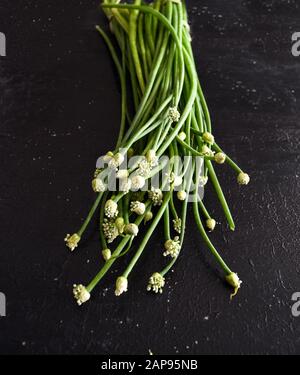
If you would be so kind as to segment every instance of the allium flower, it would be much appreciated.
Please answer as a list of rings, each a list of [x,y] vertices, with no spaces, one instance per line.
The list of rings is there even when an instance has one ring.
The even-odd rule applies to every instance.
[[[81,284],[78,285],[74,284],[73,287],[73,293],[75,300],[76,298],[77,303],[79,306],[86,302],[90,299],[90,294],[87,290],[86,287]]]
[[[216,221],[214,219],[210,218],[206,220],[206,225],[209,230],[212,231],[214,230],[216,225]]]
[[[145,184],[145,179],[144,177],[139,175],[134,175],[136,176],[131,177],[131,186],[133,190],[139,190],[143,188]]]
[[[152,186],[151,191],[148,192],[148,196],[151,201],[153,202],[153,206],[160,206],[162,204],[163,200],[163,194],[161,190],[157,188],[157,189],[153,187]]]
[[[153,219],[153,213],[151,211],[147,211],[144,218],[144,222],[145,224]]]
[[[180,132],[178,135],[179,139],[183,141],[185,141],[186,137],[186,133],[184,132]]]
[[[133,201],[135,202],[131,202],[130,207],[131,212],[133,212],[138,215],[143,215],[145,212],[146,207],[144,203],[137,201]]]
[[[181,218],[176,218],[178,219],[174,219],[173,222],[173,226],[175,231],[180,234],[181,232],[182,226],[182,222]]]
[[[165,247],[166,251],[162,254],[165,256],[166,256],[170,255],[173,258],[177,258],[177,257],[179,254],[181,248],[179,238],[177,235],[174,239],[175,240],[167,240],[165,243]]]
[[[118,229],[115,223],[106,219],[104,219],[104,221],[102,225],[104,235],[107,240],[108,243],[111,243],[118,237],[119,233]]]
[[[118,214],[118,207],[117,203],[110,199],[110,200],[107,201],[105,205],[105,215],[109,218],[113,218],[117,216]]]
[[[66,236],[64,239],[65,243],[66,241],[66,245],[71,251],[75,251],[73,250],[78,247],[78,244],[81,238],[77,233],[76,233],[72,235],[68,234]]]
[[[224,153],[220,152],[219,152],[215,154],[214,157],[215,162],[219,164],[224,164],[226,160],[226,155]]]
[[[146,156],[147,162],[150,164],[151,168],[152,168],[158,165],[158,156],[157,158],[155,150],[151,149],[147,152]]]
[[[106,191],[106,185],[100,178],[96,178],[92,180],[92,189],[95,190],[93,191],[98,193]]]
[[[105,261],[108,261],[110,259],[112,254],[111,255],[111,250],[109,249],[106,249],[102,250],[102,255]]]
[[[121,153],[117,153],[109,160],[108,164],[109,168],[116,170],[117,170],[120,165],[124,162],[124,157]]]
[[[132,223],[125,225],[124,229],[124,233],[130,235],[137,236],[139,231],[139,229],[137,225],[133,223]]]
[[[201,152],[203,156],[212,157],[214,156],[214,152],[206,145],[203,145],[201,149]]]
[[[177,198],[181,201],[185,201],[187,196],[187,193],[183,190],[179,191],[177,193]]]
[[[208,177],[206,176],[200,176],[199,181],[199,185],[200,187],[204,187],[207,183],[208,181]]]
[[[169,110],[168,115],[170,119],[171,120],[173,121],[171,122],[177,122],[179,121],[181,116],[177,108],[176,107],[173,107],[169,108]]]
[[[141,176],[145,178],[147,178],[149,175],[152,169],[152,166],[150,162],[149,163],[145,157],[143,160],[141,160],[138,166],[138,168],[137,173]]]
[[[115,224],[118,230],[119,234],[122,234],[124,231],[124,219],[123,217],[119,217],[115,220]]]
[[[161,293],[163,292],[163,288],[165,285],[165,278],[159,273],[154,273],[149,279],[148,285],[147,287],[147,291],[153,291],[156,293]]]
[[[211,133],[207,132],[203,133],[202,137],[204,142],[205,142],[211,145],[214,144],[214,137]]]
[[[119,296],[125,292],[127,292],[128,288],[128,279],[122,276],[117,278],[116,283],[115,295],[118,296]]]
[[[238,174],[237,180],[239,185],[248,185],[250,181],[250,176],[247,174],[242,172]]]
[[[230,286],[231,285],[234,289],[234,293],[230,296],[231,299],[235,296],[237,295],[239,289],[240,289],[242,282],[239,278],[237,274],[235,273],[231,273],[230,275],[226,276],[226,280]]]

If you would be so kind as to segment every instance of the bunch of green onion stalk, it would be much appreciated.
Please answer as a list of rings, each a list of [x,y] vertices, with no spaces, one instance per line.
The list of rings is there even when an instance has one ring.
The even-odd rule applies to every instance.
[[[215,171],[215,165],[227,164],[233,170],[240,185],[248,185],[250,178],[217,144],[213,135],[209,112],[198,77],[191,44],[191,37],[185,1],[177,0],[155,0],[151,3],[136,0],[129,4],[116,0],[104,0],[101,6],[107,17],[112,38],[99,26],[95,28],[106,43],[116,67],[121,82],[121,122],[119,136],[115,148],[99,159],[92,181],[92,187],[96,195],[94,204],[82,226],[75,234],[66,236],[65,241],[71,252],[76,248],[93,216],[100,217],[100,236],[103,266],[91,282],[85,285],[74,285],[73,294],[79,305],[89,300],[93,290],[116,262],[120,261],[123,256],[130,257],[127,267],[117,279],[115,293],[117,297],[126,292],[132,271],[147,248],[147,244],[155,230],[164,227],[164,240],[162,244],[162,254],[168,261],[160,271],[150,272],[147,290],[162,293],[166,277],[176,262],[183,249],[186,230],[186,220],[188,208],[192,208],[196,225],[207,247],[223,271],[225,280],[233,289],[232,297],[237,294],[242,282],[225,262],[209,238],[208,232],[215,230],[216,222],[203,203],[199,188],[203,191],[207,182],[212,184],[231,231],[235,229],[235,224]],[[110,181],[116,181],[115,189],[109,189]],[[188,161],[184,164],[177,161],[184,156]],[[139,239],[141,231],[144,237]],[[161,161],[168,160],[167,164]]]

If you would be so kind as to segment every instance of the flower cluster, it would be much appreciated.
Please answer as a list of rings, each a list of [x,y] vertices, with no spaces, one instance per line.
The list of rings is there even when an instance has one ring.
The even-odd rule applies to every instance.
[[[161,205],[163,201],[163,195],[162,191],[158,188],[156,188],[152,187],[150,191],[148,191],[148,196],[149,198],[152,202],[154,206],[161,206]]]
[[[135,202],[131,202],[130,207],[131,212],[133,212],[139,216],[144,214],[145,213],[146,207],[144,203],[137,201],[133,201]]]
[[[165,285],[165,279],[161,274],[156,272],[149,278],[148,286],[147,287],[147,291],[151,291],[151,290],[156,293],[161,293],[163,292],[163,288]]]
[[[110,200],[107,201],[105,205],[105,216],[109,218],[115,218],[118,214],[118,206],[116,202],[110,199]]]
[[[78,246],[78,244],[81,238],[77,233],[76,233],[72,235],[68,234],[66,236],[64,239],[65,243],[66,241],[66,246],[72,251],[74,251]]]
[[[169,114],[168,112],[169,119],[173,122],[177,122],[179,121],[181,116],[180,113],[176,107],[172,107],[170,108],[169,109]]]
[[[119,235],[119,231],[114,221],[111,221],[105,218],[103,223],[102,226],[104,235],[107,240],[108,243],[112,243],[118,236]]]
[[[182,226],[182,222],[181,218],[175,218],[177,219],[173,219],[173,226],[175,231],[180,234],[181,232]]]
[[[90,299],[90,294],[87,290],[86,287],[81,284],[78,285],[74,284],[73,287],[73,293],[75,300],[76,298],[77,303],[79,306],[86,302]]]
[[[162,254],[165,256],[170,256],[173,258],[177,258],[181,249],[180,240],[178,236],[177,236],[173,239],[175,240],[167,240],[165,243],[165,249],[166,251]]]

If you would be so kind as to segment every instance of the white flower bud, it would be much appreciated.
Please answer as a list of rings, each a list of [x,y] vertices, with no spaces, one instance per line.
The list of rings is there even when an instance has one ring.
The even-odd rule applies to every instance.
[[[120,217],[119,217],[115,220],[115,224],[118,230],[119,234],[122,234],[124,231],[124,218]]]
[[[250,176],[247,174],[242,172],[238,174],[237,180],[239,185],[248,185],[250,181]]]
[[[153,213],[151,211],[147,211],[144,218],[144,223],[146,223],[152,220],[153,218]]]
[[[224,153],[220,152],[219,152],[215,154],[214,157],[215,162],[219,164],[224,164],[226,160],[226,155]]]
[[[143,188],[145,184],[145,178],[141,176],[137,175],[132,177],[131,178],[131,185],[133,190],[139,190]]]
[[[74,249],[78,247],[78,244],[81,238],[77,233],[76,233],[71,236],[70,234],[67,234],[64,240],[66,242],[66,246],[72,251],[74,251]]]
[[[186,137],[186,133],[184,132],[180,132],[178,135],[178,136],[181,141],[185,141]]]
[[[105,215],[109,218],[113,218],[118,215],[118,207],[117,203],[110,199],[110,200],[107,201],[105,205]]]
[[[118,296],[119,296],[125,292],[127,292],[128,288],[128,279],[122,276],[117,278],[116,283],[115,295]]]
[[[226,276],[226,280],[228,284],[232,286],[234,289],[234,293],[230,295],[231,300],[237,294],[239,289],[240,289],[242,282],[239,278],[237,274],[235,273],[231,273],[230,275]]]
[[[104,182],[99,178],[96,178],[92,180],[92,189],[95,190],[93,191],[98,193],[106,191],[106,186]]]
[[[176,187],[181,186],[183,182],[183,178],[180,176],[175,175],[173,179],[173,186]]]
[[[177,193],[177,198],[181,201],[185,201],[187,196],[187,193],[183,190],[179,191]]]
[[[124,229],[124,233],[130,235],[137,236],[139,231],[139,229],[137,225],[133,223],[132,223],[125,225]]]
[[[74,284],[73,287],[73,293],[75,300],[76,298],[77,303],[79,306],[86,302],[90,299],[90,294],[85,287],[81,284],[78,285]]]
[[[214,137],[211,133],[207,132],[203,133],[202,137],[204,142],[205,142],[211,145],[214,144]]]
[[[144,214],[146,209],[146,207],[144,203],[137,201],[133,202],[131,202],[130,208],[131,212],[133,212],[139,216]]]
[[[109,249],[105,249],[102,251],[102,255],[105,261],[108,261],[111,257],[112,253],[111,255],[111,250]]]
[[[199,185],[200,187],[204,187],[207,183],[208,181],[208,177],[206,176],[200,176],[199,181]]]
[[[206,145],[203,145],[201,149],[201,154],[202,152],[203,156],[212,157],[214,156],[214,152]]]
[[[106,163],[109,163],[113,157],[114,156],[112,152],[110,151],[103,157],[103,161]]]
[[[206,220],[206,225],[209,230],[212,231],[215,229],[216,225],[216,221],[213,219],[211,218]]]

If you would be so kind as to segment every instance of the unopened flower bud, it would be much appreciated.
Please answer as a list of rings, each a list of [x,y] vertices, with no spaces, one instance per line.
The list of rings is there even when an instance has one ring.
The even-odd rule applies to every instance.
[[[151,211],[147,211],[144,218],[144,223],[146,223],[152,220],[153,218],[153,213]]]
[[[214,219],[210,218],[206,220],[206,225],[209,230],[212,231],[214,230],[216,225],[216,221]]]
[[[119,234],[122,234],[124,231],[124,219],[122,217],[118,217],[115,221],[115,224],[118,230]]]
[[[134,149],[133,148],[129,148],[127,152],[128,159],[129,158],[131,158],[134,154]]]
[[[203,145],[201,149],[201,153],[205,156],[209,157],[213,157],[214,156],[214,152],[206,145]]]
[[[124,233],[130,235],[137,236],[139,231],[139,229],[137,225],[133,223],[132,223],[125,225],[124,229]]]
[[[109,249],[105,249],[102,251],[102,255],[105,261],[108,261],[111,257],[112,253],[111,255],[111,250]]]
[[[237,178],[237,180],[239,185],[248,185],[250,181],[250,178],[248,174],[246,173],[240,172]]]
[[[109,163],[113,157],[115,155],[110,151],[103,157],[103,161],[106,163]]]
[[[178,135],[178,136],[181,141],[185,141],[186,137],[186,133],[184,132],[180,132]]]
[[[215,154],[214,157],[215,162],[219,164],[224,164],[226,160],[226,155],[224,153],[220,152],[219,152]]]
[[[210,132],[206,132],[204,133],[203,133],[202,137],[204,142],[205,142],[211,145],[214,144],[214,137]]]
[[[131,212],[133,212],[138,215],[143,215],[145,212],[146,207],[144,203],[137,201],[133,201],[135,202],[131,202],[130,208]]]
[[[232,286],[234,289],[234,293],[230,295],[231,300],[237,294],[239,289],[240,289],[242,282],[239,278],[237,274],[236,273],[232,273],[227,276],[226,275],[226,280],[228,284]]]
[[[106,191],[106,186],[104,182],[99,178],[96,178],[92,180],[92,189],[95,190],[93,191],[98,193]]]
[[[139,190],[143,188],[145,184],[145,178],[139,175],[137,175],[132,177],[131,178],[131,185],[133,190]]]
[[[187,196],[187,193],[183,190],[179,191],[177,193],[177,198],[181,201],[185,201]]]
[[[119,296],[125,292],[127,292],[128,288],[128,279],[122,276],[117,278],[116,283],[115,295],[118,296]]]

